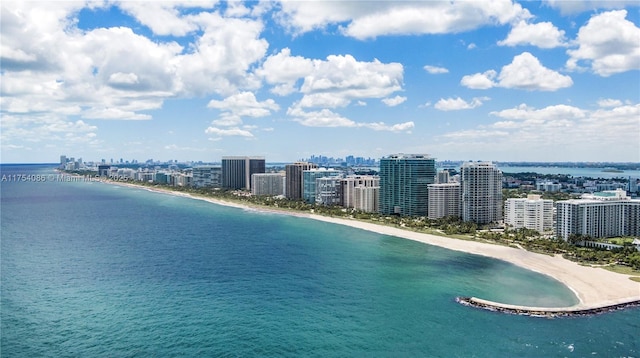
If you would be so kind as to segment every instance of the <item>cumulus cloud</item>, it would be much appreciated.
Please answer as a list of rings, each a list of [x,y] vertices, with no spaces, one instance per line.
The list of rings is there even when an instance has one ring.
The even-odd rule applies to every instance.
[[[126,12],[133,16],[137,21],[146,26],[158,35],[163,35],[184,36],[191,32],[197,31],[198,27],[190,16],[183,16],[178,8],[182,9],[191,8],[213,8],[217,1],[164,1],[152,2],[146,1],[142,2],[138,1],[125,1],[118,2],[118,6]]]
[[[530,13],[519,4],[506,0],[500,0],[487,7],[485,3],[468,1],[456,2],[436,2],[432,1],[416,2],[310,2],[286,1],[281,3],[282,10],[278,18],[280,22],[298,34],[324,28],[332,24],[340,24],[343,35],[361,39],[374,38],[378,36],[393,35],[457,33],[489,25],[505,24],[518,19],[525,19],[531,17]]]
[[[460,83],[464,86],[473,89],[488,89],[497,85],[494,81],[498,73],[494,70],[489,70],[482,73],[478,73],[471,75],[466,75],[462,78]]]
[[[448,111],[459,110],[472,109],[481,106],[483,102],[489,100],[489,97],[474,98],[468,102],[459,97],[455,98],[441,99],[433,106],[437,109],[443,111]]]
[[[506,39],[498,42],[498,45],[503,46],[508,46],[529,45],[547,49],[564,46],[565,40],[565,32],[557,28],[550,22],[542,22],[534,24],[530,24],[525,21],[520,21],[512,28]]]
[[[579,69],[581,64],[589,66],[593,72],[604,77],[627,71],[640,69],[640,28],[626,18],[627,14],[626,10],[607,12],[595,15],[579,30],[576,41],[578,48],[568,50],[567,53],[570,57],[566,65],[569,70]]]
[[[425,71],[426,71],[431,74],[442,74],[447,73],[450,71],[446,68],[437,66],[425,65],[424,67]]]
[[[537,58],[528,52],[523,52],[522,54],[515,56],[510,64],[503,66],[499,74],[492,70],[465,76],[461,80],[461,84],[466,87],[474,89],[487,89],[493,87],[513,88],[534,91],[555,91],[559,89],[569,87],[573,85],[571,77],[559,73],[543,66]]]
[[[228,97],[221,101],[217,100],[211,100],[206,107],[218,109],[229,112],[234,115],[242,117],[262,117],[270,115],[272,111],[278,111],[279,107],[274,100],[270,99],[260,102],[256,98],[252,92],[241,92]]]
[[[392,98],[386,98],[382,99],[382,102],[388,106],[391,107],[393,107],[403,103],[407,100],[407,97],[400,96],[396,96]]]
[[[268,57],[261,68],[256,70],[256,74],[264,78],[266,82],[274,86],[271,91],[276,94],[287,95],[296,92],[304,94],[297,105],[308,108],[335,108],[347,106],[354,100],[358,100],[374,98],[382,98],[402,89],[403,67],[400,63],[383,63],[378,60],[367,62],[359,61],[350,55],[330,55],[324,60],[306,58],[298,56],[291,56],[291,51],[287,48],[274,55]]]
[[[272,100],[242,103],[239,97],[237,103],[231,103],[234,94],[242,93],[261,87],[261,80],[253,72],[256,63],[264,58],[269,44],[261,36],[264,27],[262,21],[244,16],[241,8],[228,9],[228,15],[241,17],[225,17],[214,9],[215,2],[176,1],[168,2],[95,2],[1,2],[2,42],[0,52],[3,70],[0,86],[2,115],[2,139],[8,144],[41,135],[48,140],[69,140],[68,135],[78,132],[68,125],[66,135],[52,133],[51,121],[63,127],[67,123],[75,123],[66,116],[96,120],[152,120],[152,111],[161,108],[166,99],[217,94],[231,99],[221,104],[213,102],[212,106],[225,106],[219,122],[233,123],[232,115],[261,116],[278,108]],[[78,29],[80,9],[85,7],[104,12],[110,6],[118,7],[159,36],[173,36],[168,38],[149,38],[126,27]],[[33,123],[29,118],[42,118],[39,113],[49,113],[47,125]],[[4,121],[10,114],[22,119],[12,127]],[[77,136],[95,144],[96,130],[90,135]],[[245,135],[246,129],[222,132]],[[171,38],[188,36],[179,43]]]
[[[297,90],[295,87],[296,83],[299,79],[303,78],[314,71],[314,65],[313,60],[298,56],[291,56],[291,52],[289,48],[285,48],[275,55],[269,56],[260,68],[255,73],[264,78],[267,83],[277,85],[272,90],[273,93],[280,95],[287,95]]]

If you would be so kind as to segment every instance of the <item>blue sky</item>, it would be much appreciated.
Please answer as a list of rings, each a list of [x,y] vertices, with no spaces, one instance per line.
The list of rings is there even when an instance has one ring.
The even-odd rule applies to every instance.
[[[316,154],[337,157],[352,155],[377,158],[395,153],[427,153],[441,160],[546,161],[640,161],[640,8],[637,1],[565,1],[519,2],[497,0],[456,2],[422,1],[304,1],[258,2],[176,1],[1,2],[1,162],[6,163],[55,162],[61,154],[92,160],[115,158],[218,162],[225,155],[262,155],[270,162],[290,162]]]

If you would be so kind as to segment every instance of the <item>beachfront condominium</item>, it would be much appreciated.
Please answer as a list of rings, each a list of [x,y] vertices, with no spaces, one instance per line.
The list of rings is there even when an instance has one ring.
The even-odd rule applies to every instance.
[[[313,204],[316,202],[317,194],[316,189],[318,184],[317,179],[321,178],[330,177],[342,177],[342,172],[334,169],[320,168],[312,169],[303,171],[302,199],[308,203]]]
[[[194,188],[217,187],[221,187],[221,175],[222,171],[221,167],[217,166],[197,166],[192,168],[193,184]]]
[[[251,179],[252,182],[251,187],[251,191],[253,195],[264,196],[277,196],[284,195],[285,175],[282,171],[279,173],[258,173],[252,174]]]
[[[502,210],[503,206],[502,197],[502,173],[495,165],[490,162],[465,162],[461,168],[461,202],[462,220],[483,224],[502,221]]]
[[[372,187],[362,186],[358,186],[354,188],[354,208],[361,211],[366,212],[375,213],[379,211],[379,186]]]
[[[229,189],[238,189],[251,190],[251,175],[257,173],[265,173],[265,161],[264,157],[232,156],[222,157],[222,187]]]
[[[295,163],[286,165],[285,168],[286,183],[285,186],[285,198],[292,200],[301,200],[303,196],[302,194],[303,190],[303,171],[308,170],[315,169],[319,168],[317,164],[305,162],[295,162]]]
[[[379,188],[380,178],[376,175],[349,175],[341,179],[341,196],[340,205],[346,208],[355,208],[356,204],[356,188],[367,187],[375,187]]]
[[[624,236],[640,236],[640,200],[628,197],[624,190],[615,190],[583,195],[580,199],[574,199],[556,202],[556,237],[567,240],[573,235],[595,238],[602,238]]]
[[[340,204],[340,191],[341,177],[330,176],[328,177],[322,177],[316,179],[316,193],[315,204],[320,205],[331,206]]]
[[[453,183],[431,184],[428,185],[428,219],[435,219],[454,216],[455,217],[460,217],[461,213],[460,208],[460,183]]]
[[[428,185],[434,183],[436,178],[435,159],[426,154],[394,154],[380,159],[380,196],[379,201],[380,213],[384,215],[417,216],[428,216]]]
[[[504,211],[504,222],[512,228],[525,228],[535,230],[541,233],[546,233],[553,230],[553,201],[548,199],[542,199],[540,195],[529,194],[526,198],[510,198],[506,200]]]

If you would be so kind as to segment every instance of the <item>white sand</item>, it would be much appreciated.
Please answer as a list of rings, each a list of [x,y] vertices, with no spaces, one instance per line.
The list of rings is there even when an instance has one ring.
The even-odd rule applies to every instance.
[[[251,206],[214,199],[195,196],[184,193],[161,189],[144,189],[206,201],[216,204],[235,207],[250,210],[254,210],[303,217],[326,222],[343,225],[378,233],[412,240],[453,250],[499,259],[536,272],[550,276],[563,283],[575,293],[580,302],[571,309],[582,309],[599,307],[636,300],[640,300],[640,282],[635,282],[629,279],[630,276],[612,272],[601,268],[587,267],[563,258],[559,255],[553,256],[535,253],[520,249],[493,244],[462,240],[415,232],[407,230],[353,220],[267,208]],[[138,188],[145,188],[137,185],[118,183],[119,184]]]

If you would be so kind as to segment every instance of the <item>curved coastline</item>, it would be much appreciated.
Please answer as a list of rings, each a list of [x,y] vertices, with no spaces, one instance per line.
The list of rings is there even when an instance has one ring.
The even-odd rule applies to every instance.
[[[640,305],[640,283],[629,279],[633,276],[616,273],[599,268],[583,266],[575,262],[563,258],[559,255],[551,256],[510,247],[473,241],[468,241],[444,237],[350,219],[321,216],[316,214],[289,211],[253,206],[158,188],[152,188],[128,183],[106,182],[112,184],[205,201],[214,204],[249,210],[301,217],[355,228],[377,233],[411,240],[452,250],[498,259],[535,272],[549,276],[562,283],[575,294],[579,302],[573,306],[563,307],[534,307],[505,304],[476,298],[458,297],[457,302],[471,306],[509,313],[513,311],[528,312],[532,315],[559,316],[586,311],[601,312],[612,307],[624,307]]]

